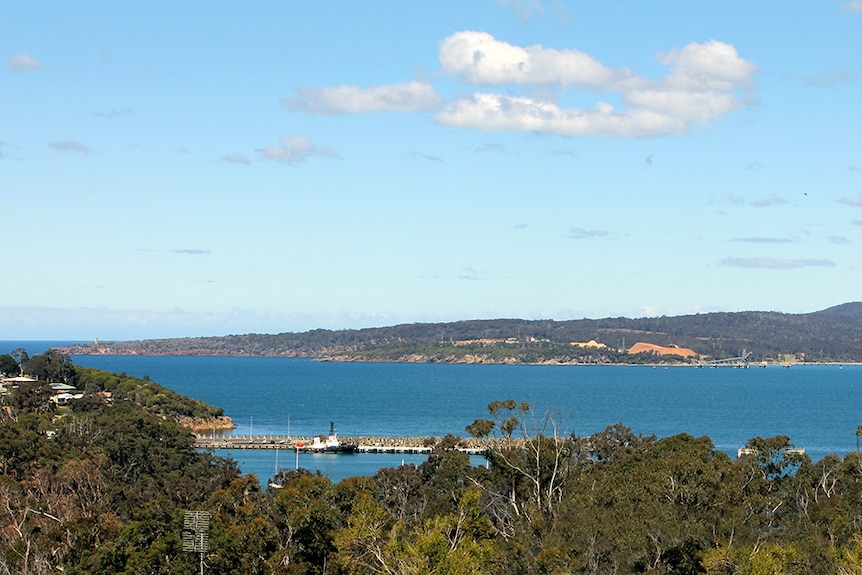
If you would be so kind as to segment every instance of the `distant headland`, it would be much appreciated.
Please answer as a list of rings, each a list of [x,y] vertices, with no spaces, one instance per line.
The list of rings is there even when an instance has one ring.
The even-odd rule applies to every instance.
[[[805,314],[754,311],[706,313],[668,317],[583,319],[566,321],[505,319],[403,324],[389,327],[343,330],[318,329],[300,333],[255,334],[92,343],[65,347],[59,350],[70,355],[103,355],[301,357],[327,361],[371,361],[492,364],[676,364],[715,365],[734,362],[739,364],[862,363],[862,302],[852,302]]]

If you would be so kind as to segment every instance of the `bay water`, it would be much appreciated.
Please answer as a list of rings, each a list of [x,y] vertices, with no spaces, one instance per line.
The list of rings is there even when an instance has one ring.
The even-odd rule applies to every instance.
[[[830,453],[842,455],[856,448],[856,427],[862,423],[862,366],[811,366],[696,369],[692,367],[477,365],[321,362],[304,359],[211,357],[75,356],[74,363],[141,377],[145,375],[166,387],[224,409],[237,425],[234,434],[311,436],[328,432],[332,420],[341,436],[387,435],[420,436],[466,435],[465,427],[476,419],[488,417],[487,406],[492,401],[510,399],[529,402],[538,418],[549,412],[564,434],[588,435],[620,422],[637,433],[665,437],[681,433],[710,437],[716,447],[734,456],[749,438],[787,435],[815,461]],[[367,455],[346,456],[317,456],[317,461],[300,461],[301,466],[320,470],[337,480],[347,476],[373,474],[378,467],[424,460],[420,457],[386,456],[372,462]],[[275,465],[273,452],[232,452],[244,470],[266,475]]]
[[[75,356],[74,364],[142,377],[146,375],[170,389],[223,408],[237,426],[232,435],[280,435],[309,436],[327,433],[332,420],[341,436],[389,435],[420,436],[467,435],[464,428],[475,419],[488,417],[487,405],[494,400],[514,399],[531,403],[537,418],[550,412],[562,433],[585,436],[620,422],[640,434],[665,437],[681,433],[710,437],[716,447],[733,456],[750,438],[786,435],[815,461],[830,453],[842,455],[857,448],[856,427],[862,423],[862,365],[794,365],[790,367],[697,369],[692,367],[477,365],[319,362],[307,359],[212,357]],[[299,465],[329,474],[334,481],[353,475],[371,475],[379,468],[425,461],[423,456],[397,455],[302,455]],[[254,473],[263,480],[271,476],[276,466],[275,450],[235,450],[228,453],[238,461],[243,471]],[[280,452],[279,467],[294,467],[293,452]],[[26,347],[31,355],[44,350]]]

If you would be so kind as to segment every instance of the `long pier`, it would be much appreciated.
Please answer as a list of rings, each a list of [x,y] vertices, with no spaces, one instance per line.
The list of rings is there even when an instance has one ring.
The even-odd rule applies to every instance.
[[[195,448],[208,449],[279,449],[308,451],[313,442],[314,437],[270,436],[209,436],[197,435],[195,442]],[[429,454],[433,451],[435,445],[440,438],[432,437],[365,436],[363,437],[345,437],[339,438],[342,444],[351,444],[357,446],[355,453],[384,453]],[[501,441],[496,438],[461,438],[456,448],[458,451],[472,455],[482,455]]]

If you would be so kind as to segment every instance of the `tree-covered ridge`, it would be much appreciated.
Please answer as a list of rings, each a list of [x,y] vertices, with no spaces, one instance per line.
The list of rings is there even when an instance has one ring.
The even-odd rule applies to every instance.
[[[56,395],[50,384],[64,384],[84,394],[76,403],[88,403],[110,401],[129,401],[160,417],[181,421],[224,417],[224,410],[219,407],[212,407],[203,402],[177,393],[154,382],[147,376],[140,378],[77,366],[68,355],[52,349],[31,357],[24,349],[18,349],[9,354],[0,355],[0,377],[26,376],[37,381],[32,385],[25,385],[13,396],[20,401],[22,397]]]
[[[692,349],[704,358],[718,359],[739,356],[744,350],[751,352],[750,361],[783,361],[785,357],[800,361],[862,362],[862,303],[849,303],[809,314],[788,314],[773,312],[706,313],[673,317],[584,319],[567,321],[502,319],[402,325],[354,330],[314,330],[302,333],[254,334],[105,343],[77,346],[65,350],[73,354],[216,355],[308,357],[353,361],[414,361],[524,363],[634,363],[655,361],[655,357],[626,353],[637,342]],[[600,349],[573,346],[571,342],[587,342],[591,339],[606,345]]]
[[[87,392],[96,393],[105,391],[111,393],[113,401],[127,401],[132,402],[153,414],[165,418],[170,418],[177,421],[192,418],[204,419],[224,416],[223,408],[210,406],[202,401],[179,394],[154,382],[147,377],[138,378],[122,374],[115,374],[96,369],[77,366],[76,370],[79,377],[79,385]]]

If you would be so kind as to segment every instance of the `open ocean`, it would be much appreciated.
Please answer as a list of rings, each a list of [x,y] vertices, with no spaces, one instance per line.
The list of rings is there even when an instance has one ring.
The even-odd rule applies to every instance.
[[[310,436],[328,432],[330,421],[334,421],[341,436],[381,435],[418,436],[466,435],[464,428],[476,418],[487,417],[486,405],[495,400],[513,399],[530,402],[538,415],[550,410],[563,432],[586,436],[618,422],[638,433],[663,437],[684,433],[709,436],[716,447],[734,456],[749,438],[787,435],[815,461],[830,453],[842,455],[856,448],[856,427],[862,424],[862,366],[844,365],[696,369],[692,367],[655,368],[642,366],[535,366],[317,362],[305,359],[202,357],[75,356],[74,364],[142,377],[146,375],[166,387],[224,409],[237,425],[234,434]],[[351,475],[371,475],[380,467],[424,461],[422,456],[362,455],[344,456],[300,455],[300,465],[329,474],[336,481]],[[267,479],[275,469],[275,451],[230,451],[243,470]],[[0,342],[0,354],[23,345],[31,356],[61,342]],[[279,466],[294,467],[293,452],[281,452]]]

